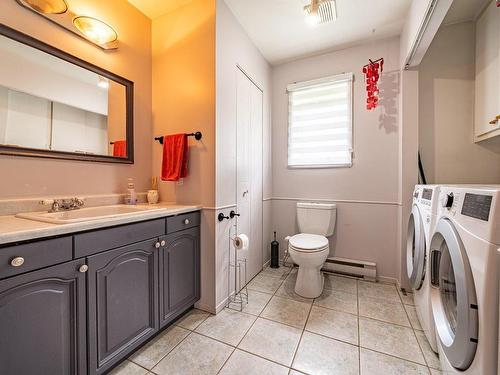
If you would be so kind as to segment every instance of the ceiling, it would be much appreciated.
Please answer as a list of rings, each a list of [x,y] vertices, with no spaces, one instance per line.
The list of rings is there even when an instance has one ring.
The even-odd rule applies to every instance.
[[[305,56],[318,54],[332,50],[345,48],[368,41],[400,35],[412,0],[338,0],[336,5],[338,17],[335,22],[314,27],[307,25],[304,20],[303,6],[309,1],[299,0],[224,0],[252,40],[271,64],[275,64]]]
[[[128,0],[128,2],[132,4],[144,14],[150,18],[154,19],[177,9],[183,6],[192,1],[193,0]]]
[[[491,0],[454,0],[444,20],[443,24],[450,24],[467,21],[474,20],[479,14],[482,10]]]

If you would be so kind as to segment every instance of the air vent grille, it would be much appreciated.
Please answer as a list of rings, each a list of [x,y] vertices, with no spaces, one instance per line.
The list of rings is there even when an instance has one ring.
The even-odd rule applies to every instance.
[[[307,16],[314,17],[316,18],[316,24],[323,24],[335,21],[336,19],[336,9],[335,0],[312,0],[310,4],[305,6],[304,10]]]

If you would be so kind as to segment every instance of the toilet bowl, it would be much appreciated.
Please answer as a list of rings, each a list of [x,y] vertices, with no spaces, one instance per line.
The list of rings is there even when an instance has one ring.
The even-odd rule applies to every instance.
[[[316,298],[322,294],[324,283],[324,278],[321,272],[321,269],[329,254],[329,246],[328,239],[324,236],[312,234],[301,233],[294,236],[289,239],[289,253],[294,263],[299,266],[295,288],[295,292],[301,296],[308,298]]]
[[[327,237],[334,234],[336,218],[336,204],[297,202],[297,220],[300,233],[290,237],[289,242],[288,251],[294,263],[299,266],[295,288],[295,292],[299,295],[308,298],[315,298],[322,294],[324,284],[324,280],[321,269],[329,255],[330,249]]]

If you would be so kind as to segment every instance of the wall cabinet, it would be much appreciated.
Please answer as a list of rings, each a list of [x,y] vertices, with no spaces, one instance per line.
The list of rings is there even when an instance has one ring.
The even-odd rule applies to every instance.
[[[496,136],[500,135],[500,24],[500,8],[496,8],[496,1],[490,1],[490,3],[478,19],[476,25],[476,59],[475,63],[476,67],[475,86],[475,123],[474,127],[475,141],[481,141]]]
[[[0,373],[4,375],[39,374],[87,374],[86,310],[86,296],[85,273],[78,271],[83,261],[73,261],[67,263],[9,278],[0,282]]]
[[[199,212],[186,214],[71,235],[63,237],[2,246],[0,252],[0,375],[37,374],[66,375],[102,374],[106,372],[191,307],[200,298],[200,243]],[[24,264],[10,272],[12,259],[21,254],[25,259]]]

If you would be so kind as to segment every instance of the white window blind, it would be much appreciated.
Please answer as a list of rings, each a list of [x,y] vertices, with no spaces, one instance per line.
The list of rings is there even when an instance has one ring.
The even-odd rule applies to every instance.
[[[352,89],[353,73],[347,73],[321,79],[293,84],[287,87],[289,99],[288,167],[308,168],[315,167],[350,167],[352,163]]]

